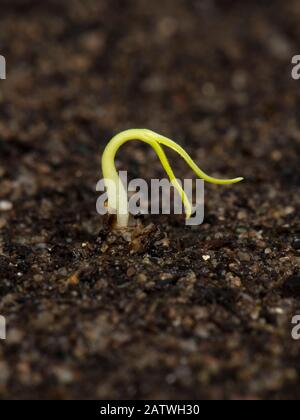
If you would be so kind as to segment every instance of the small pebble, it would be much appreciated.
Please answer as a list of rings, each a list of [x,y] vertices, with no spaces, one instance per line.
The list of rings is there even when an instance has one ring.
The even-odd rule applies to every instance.
[[[78,271],[74,273],[67,279],[67,284],[74,286],[78,284],[79,282],[79,273]]]
[[[53,370],[56,377],[59,381],[61,383],[65,384],[69,384],[73,381],[74,377],[73,373],[67,368],[63,367],[57,367],[59,366],[53,368]]]
[[[295,208],[291,207],[285,207],[287,208],[283,209],[283,215],[286,216],[293,214],[295,212]]]
[[[282,308],[278,307],[274,308],[273,308],[272,312],[279,315],[283,315],[284,314],[284,310]]]
[[[247,213],[245,211],[242,211],[238,212],[237,216],[238,220],[246,220],[247,218]]]
[[[172,280],[173,279],[173,275],[170,273],[162,273],[159,275],[159,279],[162,281]]]
[[[146,275],[142,273],[138,275],[137,279],[138,283],[143,284],[145,284],[147,281],[148,280]]]
[[[243,252],[239,252],[238,255],[238,259],[239,257],[240,261],[245,262],[250,262],[251,260],[251,256],[247,253]]]
[[[133,268],[135,267],[129,267],[127,271],[127,276],[130,277],[134,276],[136,272],[137,271]]]
[[[68,270],[64,267],[63,267],[59,269],[58,272],[59,275],[65,277],[68,275]]]
[[[48,246],[47,245],[46,243],[37,243],[35,246],[36,249],[39,250],[46,250]]]
[[[202,258],[205,262],[206,261],[210,260],[211,257],[208,255],[203,255]]]
[[[12,210],[13,206],[13,204],[9,201],[4,200],[0,201],[0,211],[8,211]]]

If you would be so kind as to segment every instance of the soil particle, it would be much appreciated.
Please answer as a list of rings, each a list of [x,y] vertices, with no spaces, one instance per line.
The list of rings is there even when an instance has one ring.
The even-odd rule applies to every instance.
[[[0,211],[3,211],[4,212],[12,210],[13,206],[13,204],[9,201],[2,200],[1,202],[0,200]]]
[[[67,284],[69,285],[73,285],[73,286],[78,284],[79,282],[79,278],[78,276],[79,272],[77,272],[73,274],[67,279]]]
[[[251,255],[247,253],[243,252],[239,252],[238,254],[238,258],[239,258],[241,262],[250,262],[251,260]]]

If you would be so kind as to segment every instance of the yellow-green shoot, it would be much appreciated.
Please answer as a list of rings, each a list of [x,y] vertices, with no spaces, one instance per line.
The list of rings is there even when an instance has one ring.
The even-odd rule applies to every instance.
[[[241,177],[232,179],[228,179],[222,180],[209,176],[200,169],[184,149],[172,140],[147,129],[132,129],[120,133],[111,139],[107,145],[102,156],[102,170],[106,188],[108,200],[108,208],[117,215],[117,228],[127,228],[129,221],[128,196],[126,191],[121,181],[115,166],[115,158],[118,151],[122,145],[131,140],[139,140],[151,146],[156,153],[169,178],[171,183],[178,192],[184,205],[187,220],[192,216],[192,206],[187,196],[176,178],[165,153],[162,147],[163,145],[177,152],[186,162],[198,177],[211,184],[224,185],[234,184],[244,180]]]

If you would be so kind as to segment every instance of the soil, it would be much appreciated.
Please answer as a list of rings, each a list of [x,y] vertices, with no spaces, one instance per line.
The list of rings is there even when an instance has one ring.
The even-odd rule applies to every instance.
[[[0,312],[7,320],[7,341],[0,341],[0,396],[4,399],[237,399],[288,399],[300,397],[300,342],[291,339],[292,317],[300,312],[300,278],[299,169],[300,135],[299,118],[300,84],[291,77],[291,57],[299,52],[300,30],[300,1],[161,0],[67,1],[2,0],[1,5],[0,52],[7,59],[7,80],[0,83]],[[206,186],[206,213],[204,225],[188,228],[181,217],[170,216],[149,216],[137,219],[130,236],[112,230],[106,219],[96,213],[96,183],[101,176],[100,159],[104,146],[115,133],[132,127],[145,127],[171,137],[185,148],[207,173],[222,177],[245,176],[245,182],[234,186]],[[129,170],[132,177],[164,177],[163,171],[154,153],[141,143],[133,142],[123,148],[118,157],[118,167]],[[177,175],[183,178],[193,176],[183,161],[171,153],[172,164]]]

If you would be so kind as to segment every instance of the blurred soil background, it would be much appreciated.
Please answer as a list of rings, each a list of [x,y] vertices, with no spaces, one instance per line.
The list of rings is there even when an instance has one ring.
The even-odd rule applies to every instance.
[[[292,317],[300,312],[300,279],[299,170],[300,136],[299,115],[300,83],[291,79],[291,57],[300,53],[300,1],[176,0],[71,0],[67,1],[1,0],[0,35],[0,53],[7,59],[7,81],[0,80],[0,314],[7,318],[7,340],[0,342],[0,398],[117,399],[251,399],[300,398],[300,343],[291,339]],[[100,159],[105,144],[117,132],[134,127],[151,129],[177,140],[208,174],[224,177],[245,176],[246,182],[230,187],[206,186],[206,217],[202,227],[185,227],[183,219],[173,216],[156,216],[139,219],[137,227],[127,235],[115,234],[96,212],[96,183],[101,176]],[[131,177],[165,177],[155,153],[141,143],[131,142],[118,154],[118,168],[129,170]],[[186,164],[170,153],[175,173],[182,178],[193,176]]]

